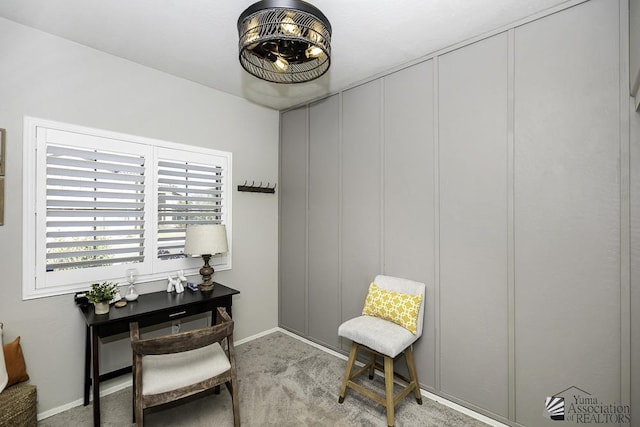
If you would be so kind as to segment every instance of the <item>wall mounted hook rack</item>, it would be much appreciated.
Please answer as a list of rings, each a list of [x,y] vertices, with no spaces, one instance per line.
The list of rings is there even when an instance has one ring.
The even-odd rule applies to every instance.
[[[264,187],[262,181],[261,181],[259,185],[255,185],[255,181],[252,181],[252,185],[248,185],[246,179],[244,185],[238,185],[238,191],[243,192],[250,192],[263,193],[274,194],[277,183],[271,188],[269,181]]]

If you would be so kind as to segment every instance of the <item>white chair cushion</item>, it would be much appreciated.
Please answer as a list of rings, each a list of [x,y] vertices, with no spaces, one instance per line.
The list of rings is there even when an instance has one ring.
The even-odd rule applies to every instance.
[[[419,338],[406,329],[392,322],[375,317],[364,315],[349,320],[340,325],[338,331],[339,336],[349,339],[390,357],[394,357],[403,351]]]
[[[150,395],[170,391],[202,381],[220,374],[230,369],[231,365],[224,351],[218,342],[208,346],[185,352],[162,355],[153,355],[143,356],[142,361],[143,366],[142,373],[142,395]]]

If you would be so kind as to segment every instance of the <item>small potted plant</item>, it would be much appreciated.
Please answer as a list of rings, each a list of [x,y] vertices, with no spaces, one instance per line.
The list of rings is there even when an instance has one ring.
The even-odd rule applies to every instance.
[[[105,314],[109,312],[109,304],[110,302],[118,292],[118,288],[114,283],[108,282],[101,283],[97,283],[91,284],[91,289],[87,292],[86,296],[89,302],[93,303],[95,307],[95,314]]]

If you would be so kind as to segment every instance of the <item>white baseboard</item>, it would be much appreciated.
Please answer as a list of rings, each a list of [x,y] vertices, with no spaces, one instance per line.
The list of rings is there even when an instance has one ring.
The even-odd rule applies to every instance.
[[[238,346],[243,344],[254,340],[278,331],[283,331],[281,328],[277,327],[270,329],[251,336],[244,338],[240,340],[234,341],[234,345]]]
[[[100,396],[103,397],[132,386],[132,378],[129,376],[123,377],[117,380],[115,379],[109,381],[110,385],[106,387],[101,387]],[[84,398],[79,399],[37,414],[37,420],[39,421],[73,408],[84,404]],[[93,401],[93,397],[90,393],[90,402]]]
[[[450,401],[442,397],[421,389],[421,394],[425,397],[494,427],[508,427],[508,426],[495,420],[471,410],[465,407]],[[276,327],[242,339],[235,342],[235,346],[239,346],[275,332],[280,332],[321,350],[336,357],[347,360],[346,356],[282,328]],[[111,394],[132,386],[132,378],[127,376],[118,381],[110,380],[115,382],[106,387],[100,389],[100,394],[101,397]],[[37,417],[38,421],[42,420],[75,407],[83,405],[84,402],[82,398],[75,401],[56,407],[44,412],[38,413]]]

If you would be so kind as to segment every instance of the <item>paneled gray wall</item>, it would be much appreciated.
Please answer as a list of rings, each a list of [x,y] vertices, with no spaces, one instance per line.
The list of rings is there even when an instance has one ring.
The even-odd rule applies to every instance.
[[[297,333],[306,334],[307,305],[306,266],[307,192],[308,122],[306,109],[292,111],[281,117],[280,166],[279,193],[280,208],[279,253],[279,322]]]
[[[373,278],[371,271],[381,271],[381,199],[380,186],[382,181],[381,144],[381,81],[377,80],[346,91],[342,95],[343,114],[342,129],[342,225],[341,233],[342,255],[341,298],[342,310],[342,319],[348,319],[361,314],[363,302],[370,282]]]
[[[422,384],[432,389],[436,389],[436,292],[434,279],[435,265],[434,225],[435,175],[434,148],[434,110],[433,61],[427,61],[388,76],[383,79],[384,88],[383,101],[384,110],[383,127],[384,154],[383,209],[383,271],[392,276],[413,278],[426,284],[424,328],[421,344],[414,348],[417,368],[422,375],[418,378]]]
[[[630,201],[631,209],[631,280],[631,362],[631,392],[632,406],[637,414],[640,410],[640,375],[640,331],[640,112],[634,112],[632,106],[631,119],[631,145],[630,149],[631,171],[630,179],[631,185]],[[636,414],[636,422],[639,417]]]
[[[629,0],[629,14],[630,18],[629,22],[630,30],[630,84],[631,94],[636,97],[636,106],[639,102],[640,95],[639,90],[640,84],[640,0]]]
[[[339,243],[340,219],[339,215],[340,199],[340,119],[339,96],[335,95],[309,106],[309,193],[308,226],[309,243],[308,252],[309,256],[308,295],[308,334],[333,347],[339,347],[339,338],[335,332],[339,326],[341,317],[340,304]]]
[[[629,151],[628,57],[624,49],[626,1],[592,0],[436,55],[420,63],[350,89],[319,102],[282,113],[281,176],[281,326],[342,352],[348,347],[337,339],[337,325],[360,313],[369,282],[379,272],[423,281],[428,285],[424,334],[415,347],[421,387],[512,425],[557,426],[557,422],[544,417],[544,399],[575,385],[605,403],[638,403],[638,367],[630,361],[638,358],[639,265],[637,140]],[[639,138],[638,119],[632,120],[631,138]],[[631,187],[631,203],[624,197]]]
[[[539,416],[539,410],[531,402],[575,385],[605,402],[619,402],[621,398],[621,339],[620,332],[621,312],[620,199],[620,123],[619,12],[617,2],[594,1],[515,29],[515,184],[516,396],[516,419],[531,423]]]
[[[508,264],[507,171],[507,72],[508,36],[504,33],[443,55],[439,60],[439,109],[440,231],[440,272],[441,392],[476,404],[504,417],[508,416],[508,298],[507,268]]]

